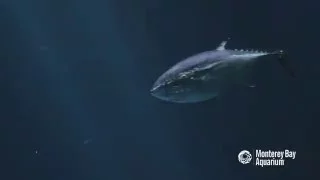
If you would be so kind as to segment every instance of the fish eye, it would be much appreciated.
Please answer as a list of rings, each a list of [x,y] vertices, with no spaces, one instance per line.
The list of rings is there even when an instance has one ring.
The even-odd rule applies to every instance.
[[[171,89],[176,90],[180,88],[180,86],[176,85],[175,85],[171,87],[173,88]]]

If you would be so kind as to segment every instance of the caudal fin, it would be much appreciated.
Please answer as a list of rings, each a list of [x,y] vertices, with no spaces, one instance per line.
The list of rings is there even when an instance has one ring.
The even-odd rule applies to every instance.
[[[289,61],[287,57],[287,54],[282,50],[278,51],[274,51],[276,52],[272,53],[278,56],[278,61],[283,68],[290,74],[290,76],[295,78],[296,76],[296,75],[291,66],[290,65]]]

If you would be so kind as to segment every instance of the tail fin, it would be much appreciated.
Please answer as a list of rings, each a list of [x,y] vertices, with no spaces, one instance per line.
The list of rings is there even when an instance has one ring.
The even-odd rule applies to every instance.
[[[296,75],[289,63],[288,59],[287,58],[287,54],[282,50],[278,50],[280,51],[276,51],[272,54],[274,54],[278,55],[278,61],[283,68],[289,73],[291,77],[295,78],[296,76]]]

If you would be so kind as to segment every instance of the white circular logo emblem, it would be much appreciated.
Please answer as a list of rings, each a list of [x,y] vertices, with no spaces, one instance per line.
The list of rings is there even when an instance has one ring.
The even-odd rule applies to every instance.
[[[243,164],[247,164],[250,163],[251,159],[252,161],[252,156],[249,151],[245,150],[241,151],[238,155],[238,158],[239,162]]]

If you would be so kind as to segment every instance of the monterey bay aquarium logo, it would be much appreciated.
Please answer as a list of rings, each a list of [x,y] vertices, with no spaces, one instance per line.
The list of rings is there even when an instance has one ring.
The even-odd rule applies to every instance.
[[[245,150],[241,151],[238,155],[238,159],[240,163],[244,164],[248,164],[250,163],[256,166],[262,167],[271,166],[284,166],[287,159],[295,159],[296,157],[296,151],[286,150],[282,151],[262,150],[256,149],[252,155],[249,151]]]

